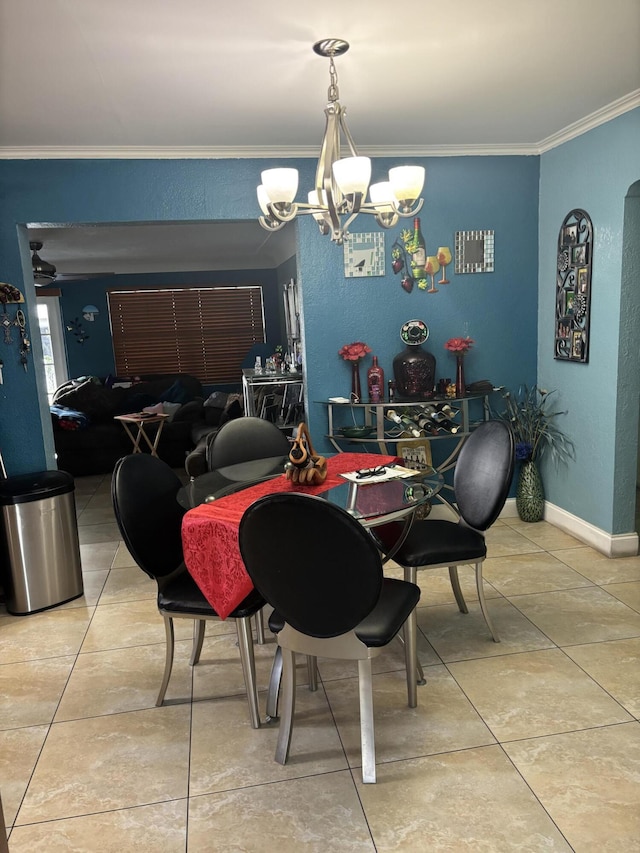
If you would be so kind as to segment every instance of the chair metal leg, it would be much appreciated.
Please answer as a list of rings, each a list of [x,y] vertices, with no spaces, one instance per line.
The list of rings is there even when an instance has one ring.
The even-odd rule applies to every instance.
[[[259,645],[265,645],[265,639],[264,613],[262,608],[255,614],[256,632],[256,640]]]
[[[267,699],[266,714],[269,721],[278,718],[278,713],[279,695],[282,677],[283,666],[282,653],[281,649],[278,645],[275,652],[271,670]],[[311,692],[317,691],[317,678],[318,674],[317,667],[317,658],[314,656],[307,656],[307,665],[309,688]]]
[[[266,713],[268,720],[278,719],[278,701],[282,676],[283,662],[281,646],[277,646],[275,652],[271,670],[267,699]]]
[[[362,774],[363,783],[376,783],[375,757],[375,739],[373,709],[372,671],[371,659],[360,659],[358,663],[360,711]]]
[[[422,686],[426,684],[426,680],[422,666],[418,658],[417,649],[417,615],[415,609],[412,614],[415,626],[416,648],[414,657],[416,677],[417,684]],[[417,585],[417,571],[416,567],[404,566],[404,580]],[[398,638],[404,643],[405,641],[399,633]],[[409,703],[411,708],[416,706]],[[410,671],[407,668],[407,673]],[[405,648],[405,655],[407,654]],[[417,705],[417,696],[416,703]]]
[[[171,675],[174,653],[174,636],[173,619],[165,613],[162,613],[164,621],[166,641],[165,666],[163,677],[159,693],[156,702],[156,706],[162,706]]]
[[[461,613],[468,614],[468,609],[460,585],[457,565],[449,566],[449,572],[450,580],[453,592],[460,611]]]
[[[482,561],[478,561],[475,567],[477,592],[482,613],[495,643],[500,642],[500,639],[492,623],[487,606],[484,594],[482,572]]]
[[[295,653],[289,649],[282,649],[283,666],[282,689],[282,700],[283,710],[281,718],[275,756],[275,760],[282,765],[286,764],[289,752],[295,708],[296,678],[296,672]]]
[[[309,690],[313,692],[317,691],[318,684],[317,675],[318,677],[317,664],[317,657],[309,655],[307,657],[307,664],[308,676]]]
[[[405,622],[403,628],[404,640],[405,662],[408,697],[408,706],[412,708],[417,707],[417,685],[416,676],[418,664],[417,649],[417,624],[416,609],[414,608]]]
[[[194,620],[194,632],[192,652],[191,657],[189,662],[190,666],[196,665],[199,661],[205,634],[206,621],[203,619],[198,620]]]
[[[244,617],[235,619],[239,650],[243,671],[252,729],[260,729],[260,722],[255,665],[251,624],[251,617]]]

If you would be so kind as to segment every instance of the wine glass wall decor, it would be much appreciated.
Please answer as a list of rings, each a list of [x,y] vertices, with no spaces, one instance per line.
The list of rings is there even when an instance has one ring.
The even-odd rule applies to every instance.
[[[392,257],[391,266],[394,274],[403,273],[401,285],[406,292],[411,292],[415,283],[419,289],[429,293],[438,293],[435,277],[439,270],[442,270],[442,276],[437,283],[446,285],[450,281],[446,278],[445,269],[452,259],[452,254],[450,248],[441,246],[431,255],[427,255],[427,244],[421,230],[420,218],[415,216],[413,229],[402,229],[400,238],[395,240],[392,247]]]
[[[583,363],[588,363],[592,257],[593,247],[593,227],[590,217],[584,210],[574,209],[565,216],[559,231],[557,250],[556,296],[554,358]]]

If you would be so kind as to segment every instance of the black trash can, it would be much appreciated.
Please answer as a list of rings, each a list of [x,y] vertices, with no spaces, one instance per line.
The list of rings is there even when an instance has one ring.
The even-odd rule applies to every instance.
[[[2,512],[2,583],[5,591],[7,610],[13,615],[25,615],[50,608],[83,595],[83,585],[74,492],[74,478],[64,471],[41,471],[0,480],[0,505]]]

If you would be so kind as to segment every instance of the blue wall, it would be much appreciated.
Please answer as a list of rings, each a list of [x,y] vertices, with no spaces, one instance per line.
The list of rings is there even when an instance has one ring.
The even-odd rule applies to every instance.
[[[389,375],[393,356],[400,348],[399,327],[414,316],[424,319],[432,330],[428,348],[437,356],[439,376],[453,374],[453,360],[442,347],[448,337],[461,334],[465,323],[478,344],[467,361],[467,380],[487,378],[498,384],[514,385],[535,380],[536,360],[538,158],[529,157],[419,159],[427,168],[426,202],[421,217],[428,248],[453,244],[456,229],[496,229],[496,270],[494,274],[450,275],[451,284],[433,296],[417,290],[407,295],[389,269],[385,276],[364,281],[344,278],[342,249],[319,236],[311,218],[299,221],[297,264],[302,293],[305,355],[312,435],[320,437],[326,431],[324,407],[314,402],[349,390],[348,368],[336,353],[344,343],[363,338],[374,350]],[[24,285],[33,327],[35,292],[29,280],[29,253],[24,232],[20,250],[16,227],[27,222],[74,223],[180,221],[251,219],[256,217],[255,187],[262,169],[274,163],[262,160],[221,160],[99,161],[0,161],[0,182],[4,198],[0,230],[0,278]],[[44,385],[33,370],[26,374],[11,366],[0,394],[5,402],[0,413],[0,441],[10,475],[55,464]],[[291,160],[290,165],[300,168],[302,186],[311,186],[315,167],[313,160]],[[33,427],[28,434],[16,429],[14,411],[20,411]],[[374,181],[382,178],[391,163],[380,159],[374,163]],[[385,235],[387,254],[401,229],[400,225]],[[378,228],[373,222],[361,216],[357,224],[362,231]],[[34,341],[34,358],[40,356]]]
[[[540,157],[484,157],[415,159],[427,167],[425,205],[420,215],[429,251],[454,243],[455,230],[495,229],[496,269],[492,274],[455,275],[449,267],[450,284],[432,296],[418,290],[406,295],[387,264],[386,276],[362,280],[344,278],[342,249],[319,235],[310,217],[298,220],[297,274],[301,287],[310,426],[320,448],[327,451],[325,409],[318,401],[350,391],[349,367],[337,355],[341,345],[361,338],[371,346],[389,377],[393,358],[400,349],[399,328],[408,318],[424,318],[432,333],[426,346],[437,358],[437,376],[453,375],[453,359],[443,348],[444,341],[467,330],[477,343],[467,359],[467,380],[487,379],[516,389],[524,381],[558,389],[561,403],[570,410],[566,425],[577,443],[578,463],[567,473],[545,472],[549,500],[606,530],[633,529],[629,520],[614,521],[619,460],[636,447],[625,428],[619,441],[613,440],[611,418],[620,406],[619,381],[631,371],[619,362],[618,338],[622,304],[621,279],[623,200],[628,187],[640,177],[639,113],[638,109]],[[181,221],[252,219],[256,217],[255,187],[261,170],[274,164],[263,160],[6,161],[0,162],[0,186],[4,203],[0,217],[0,279],[23,287],[32,328],[35,321],[35,291],[29,277],[29,254],[25,230],[17,227],[28,222],[75,223]],[[553,307],[557,229],[565,214],[574,207],[584,207],[593,218],[596,234],[594,263],[590,365],[558,364],[552,359]],[[5,347],[5,383],[0,388],[0,446],[10,475],[54,465],[48,409],[40,370],[25,372]],[[315,161],[293,160],[288,164],[301,169],[301,187],[312,185]],[[374,162],[374,180],[381,179],[392,162],[381,159]],[[378,230],[374,222],[361,215],[354,225],[361,231]],[[401,227],[385,232],[387,258]],[[294,273],[295,264],[277,271],[280,284]],[[606,423],[600,423],[595,400],[603,402]],[[637,397],[637,364],[630,391]],[[33,359],[42,357],[36,338]]]
[[[303,292],[306,368],[310,389],[310,421],[313,435],[322,435],[326,428],[324,407],[315,402],[337,394],[348,395],[350,388],[350,366],[337,356],[341,345],[363,339],[378,357],[387,377],[392,377],[393,356],[404,348],[399,336],[401,325],[413,317],[425,320],[431,332],[425,347],[436,357],[436,377],[454,377],[455,358],[444,349],[446,339],[464,334],[465,326],[476,343],[466,360],[466,382],[483,379],[513,387],[535,381],[536,369],[538,158],[520,157],[430,159],[426,161],[427,181],[421,224],[429,255],[445,244],[453,249],[455,230],[495,229],[496,261],[494,273],[456,275],[451,264],[447,271],[451,283],[432,295],[416,288],[408,295],[401,287],[401,275],[394,276],[389,267],[386,276],[363,280],[343,277],[343,252],[318,237],[314,223],[306,220],[299,223],[299,274]],[[385,234],[387,260],[393,243],[403,228],[412,227],[412,220],[405,220]],[[361,216],[357,221],[359,230],[375,230],[375,222]],[[382,173],[393,163],[377,160],[376,169]]]
[[[541,156],[539,261],[538,378],[541,387],[558,390],[562,407],[570,411],[563,423],[576,445],[576,462],[567,469],[554,470],[551,465],[545,465],[544,480],[548,500],[600,528],[616,534],[634,530],[635,491],[640,381],[640,350],[638,346],[640,290],[637,265],[635,278],[629,275],[625,290],[622,286],[623,252],[638,254],[640,236],[634,228],[623,229],[626,196],[631,185],[640,179],[640,109],[635,109]],[[558,361],[553,358],[555,281],[558,229],[567,213],[576,207],[588,211],[594,226],[589,364],[584,365]],[[619,330],[634,319],[633,337]]]
[[[63,285],[60,306],[65,325],[77,318],[88,337],[81,345],[72,332],[66,331],[69,374],[71,378],[83,375],[106,376],[115,372],[107,297],[107,289],[136,289],[191,286],[226,285],[262,285],[267,341],[274,346],[286,343],[282,310],[282,291],[279,285],[282,280],[278,271],[272,270],[244,270],[123,275]],[[89,303],[94,305],[101,311],[93,323],[85,321],[82,316],[82,308]],[[149,365],[148,374],[153,372],[153,365]]]

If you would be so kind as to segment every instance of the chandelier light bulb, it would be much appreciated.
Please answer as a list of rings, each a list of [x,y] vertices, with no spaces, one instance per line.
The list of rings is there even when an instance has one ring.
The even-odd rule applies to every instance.
[[[382,213],[394,213],[394,208],[395,195],[393,192],[390,182],[386,181],[372,184],[369,189],[370,200],[378,209]]]
[[[298,186],[298,173],[297,169],[289,168],[277,168],[263,171],[261,175],[262,179],[262,183],[268,198],[272,204],[290,204],[294,201]]]
[[[389,169],[389,179],[396,199],[404,206],[411,206],[420,195],[424,186],[425,174],[425,168],[421,166],[400,166]]]
[[[336,182],[341,192],[344,196],[348,196],[358,193],[366,195],[371,175],[371,160],[367,157],[356,156],[356,157],[343,158],[333,163],[333,174]]]
[[[266,217],[270,216],[268,205],[270,200],[268,195],[265,189],[264,185],[260,184],[257,188],[257,196],[259,205],[262,212]]]

